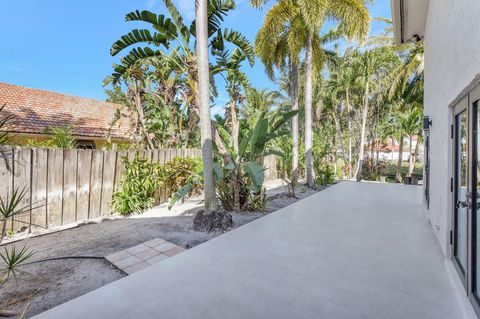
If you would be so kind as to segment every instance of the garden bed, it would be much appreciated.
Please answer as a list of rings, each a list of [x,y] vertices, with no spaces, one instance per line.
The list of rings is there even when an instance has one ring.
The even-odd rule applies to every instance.
[[[186,248],[190,248],[209,240],[221,233],[209,233],[193,231],[192,226],[194,215],[201,207],[201,199],[189,199],[185,203],[175,206],[170,212],[165,203],[142,214],[124,218],[116,218],[96,223],[92,223],[57,232],[29,238],[9,244],[18,247],[27,246],[36,252],[31,261],[55,257],[80,256],[103,257],[117,251],[134,246],[154,238],[160,238]],[[0,309],[21,310],[27,302],[31,302],[28,313],[28,317],[37,314],[121,278],[126,275],[104,259],[65,259],[23,266],[26,275],[18,277],[18,287],[12,279],[0,290]],[[280,181],[270,181],[267,186],[269,199],[266,212],[232,213],[235,228],[250,222],[313,194],[316,190],[299,187],[297,191],[297,199],[283,195],[287,189],[282,186]]]

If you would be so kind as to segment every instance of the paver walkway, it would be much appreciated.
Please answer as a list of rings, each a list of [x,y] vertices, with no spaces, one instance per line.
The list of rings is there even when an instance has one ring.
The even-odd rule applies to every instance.
[[[118,268],[128,274],[134,273],[152,265],[174,256],[186,250],[182,247],[159,238],[155,238],[144,243],[106,256],[106,259],[116,266]]]
[[[364,319],[458,319],[462,316],[443,264],[444,259],[436,239],[422,212],[421,187],[344,182],[191,249],[41,314],[36,318],[169,318],[220,318],[225,319],[286,318],[339,319],[343,318]]]

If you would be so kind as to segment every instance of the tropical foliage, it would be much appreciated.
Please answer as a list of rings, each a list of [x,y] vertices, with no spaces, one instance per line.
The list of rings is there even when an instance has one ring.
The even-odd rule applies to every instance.
[[[241,33],[222,27],[224,18],[235,9],[235,2],[226,0],[199,0],[197,4],[197,19],[188,24],[170,0],[164,0],[168,15],[138,10],[126,15],[126,21],[146,25],[146,29],[134,29],[113,44],[110,51],[113,56],[122,55],[112,74],[106,81],[109,100],[124,103],[125,109],[118,112],[112,124],[123,118],[130,118],[132,139],[145,148],[202,146],[203,170],[198,169],[189,180],[180,178],[175,185],[171,205],[204,184],[207,210],[216,209],[215,198],[219,199],[222,208],[229,211],[252,210],[265,205],[263,157],[270,154],[276,155],[281,177],[290,185],[290,194],[295,196],[295,187],[303,177],[309,186],[330,184],[337,178],[358,179],[376,179],[387,171],[379,153],[385,144],[398,144],[402,153],[408,140],[410,175],[419,156],[419,146],[412,147],[414,140],[421,141],[421,119],[423,91],[423,46],[421,42],[397,47],[393,46],[391,22],[387,19],[376,19],[385,24],[385,31],[369,37],[371,19],[366,6],[372,1],[354,0],[277,0],[269,9],[255,39],[255,48]],[[254,63],[255,54],[259,57],[269,78],[277,84],[279,91],[264,90],[252,87],[245,70]],[[219,89],[227,93],[223,110],[211,117],[209,105],[218,99]],[[399,155],[397,180],[401,181],[402,154]],[[252,0],[251,5],[262,8],[267,1]]]
[[[195,48],[196,42],[196,20],[188,25],[171,0],[163,0],[170,15],[156,14],[149,11],[136,11],[126,14],[126,22],[140,22],[150,27],[146,29],[135,29],[123,36],[113,44],[110,51],[113,56],[128,51],[120,60],[119,64],[115,65],[113,73],[104,83],[111,86],[107,90],[110,101],[121,102],[127,108],[119,112],[113,123],[123,117],[128,117],[132,124],[132,136],[149,148],[164,146],[176,147],[185,146],[198,146],[200,139],[198,127],[200,118],[197,55]],[[234,1],[214,0],[208,4],[208,43],[212,55],[216,57],[216,64],[211,66],[211,94],[216,95],[215,81],[213,76],[226,71],[231,92],[236,91],[238,86],[247,82],[246,78],[239,70],[240,63],[247,59],[251,65],[254,61],[253,48],[243,35],[237,31],[221,27],[222,22],[227,13],[235,8]]]
[[[73,149],[77,147],[77,141],[73,132],[74,126],[68,126],[64,127],[53,127],[47,128],[43,133],[51,137],[43,140],[35,139],[28,139],[26,144],[31,147],[54,148],[69,149]]]
[[[115,192],[113,196],[112,207],[112,211],[122,214],[140,213],[153,206],[158,203],[162,192],[169,194],[175,193],[186,184],[192,185],[186,195],[198,194],[202,186],[202,179],[197,177],[202,169],[201,163],[198,159],[190,158],[175,158],[163,165],[157,163],[153,163],[145,159],[141,159],[137,154],[134,158],[130,160],[126,157],[122,159],[124,170],[120,186]]]

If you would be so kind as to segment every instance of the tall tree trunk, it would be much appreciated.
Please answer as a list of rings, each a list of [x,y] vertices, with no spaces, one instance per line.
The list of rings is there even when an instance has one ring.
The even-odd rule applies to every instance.
[[[155,148],[153,144],[153,142],[146,128],[145,119],[142,100],[141,95],[141,93],[139,89],[136,89],[134,95],[134,101],[138,116],[138,124],[139,122],[141,132],[144,136],[144,138],[147,143],[147,148],[149,149],[153,149]],[[138,84],[137,87],[138,88]]]
[[[418,157],[419,145],[418,136],[415,148],[413,154],[411,154],[409,162],[409,166],[408,170],[407,177],[411,177],[413,173],[417,157]],[[410,148],[411,150],[411,146],[412,140],[410,137]]]
[[[349,134],[348,141],[348,164],[349,168],[348,177],[352,179],[352,135],[351,122],[350,105],[349,90],[347,87],[346,94],[346,98],[347,116],[348,130]]]
[[[205,211],[210,212],[217,210],[218,206],[216,196],[213,168],[212,140],[211,119],[210,111],[209,80],[208,41],[208,14],[207,12],[208,0],[196,0],[196,23],[197,45],[198,81],[198,99],[200,111],[201,140],[204,184]]]
[[[333,117],[335,125],[336,131],[336,138],[338,141],[338,149],[341,150],[343,157],[344,161],[346,161],[346,157],[345,150],[343,142],[342,130],[341,128],[340,121],[338,120],[335,112],[333,112]],[[338,162],[337,156],[337,152],[335,152],[334,155],[334,162],[333,160],[334,166],[334,172],[335,178],[337,175],[337,160]]]
[[[230,105],[230,118],[231,132],[233,143],[233,147],[235,156],[234,160],[237,164],[239,160],[238,156],[239,152],[239,125],[237,117],[236,106],[236,98],[237,97],[233,96]],[[231,181],[234,194],[234,211],[238,212],[241,210],[240,203],[240,181],[241,175],[240,166],[239,164],[233,172]]]
[[[338,118],[337,117],[335,112],[333,112],[332,116],[334,120],[336,132],[336,138],[338,142],[338,149],[341,150],[341,151],[343,155],[343,159],[346,160],[346,156],[343,141],[342,130],[340,122]]]
[[[237,116],[236,108],[235,97],[233,97],[230,103],[230,116],[231,124],[230,122],[231,127],[231,131],[233,142],[233,147],[235,154],[238,154],[239,150],[239,124]]]
[[[359,157],[358,161],[355,175],[357,181],[360,181],[362,177],[362,171],[364,159],[365,143],[366,128],[366,124],[368,116],[369,89],[369,82],[367,78],[365,89],[364,104],[362,118],[362,123],[360,143]]]
[[[313,186],[313,156],[312,152],[313,144],[312,119],[312,96],[313,86],[312,82],[313,64],[313,39],[311,34],[309,34],[306,55],[305,87],[305,154],[306,174],[307,186]]]
[[[403,136],[404,135],[400,136],[399,147],[399,155],[397,163],[396,182],[401,183],[402,181],[401,170],[403,159],[403,151],[404,145],[403,140]]]
[[[291,182],[293,195],[295,196],[295,192],[294,188],[298,181],[298,177],[299,173],[298,171],[299,153],[299,119],[297,114],[292,119],[292,141],[293,139],[292,148],[292,178]],[[299,107],[298,88],[298,66],[295,62],[291,62],[291,91],[292,107],[292,111],[296,111]]]

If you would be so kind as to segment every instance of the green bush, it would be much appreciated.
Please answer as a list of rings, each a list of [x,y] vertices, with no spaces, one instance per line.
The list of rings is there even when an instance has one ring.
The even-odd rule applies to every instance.
[[[331,152],[332,147],[325,139],[318,135],[321,133],[316,133],[317,138],[313,148],[313,167],[315,174],[315,184],[318,186],[326,186],[331,184],[335,182],[335,176],[333,156]]]
[[[198,194],[202,190],[203,182],[199,176],[201,173],[202,167],[200,159],[184,158],[175,158],[163,165],[149,162],[136,156],[133,161],[123,158],[124,171],[121,183],[120,188],[114,192],[112,203],[112,211],[122,214],[140,213],[158,204],[156,196],[161,187],[165,187],[168,194],[172,194],[178,192],[182,186],[188,184],[192,186],[187,195]]]
[[[43,131],[44,133],[52,136],[48,139],[44,140],[28,139],[26,144],[31,147],[50,148],[73,149],[77,147],[77,140],[75,139],[73,129],[75,128],[72,126],[65,127],[50,127]]]
[[[332,166],[327,164],[322,164],[317,167],[315,167],[316,178],[315,179],[315,184],[318,186],[326,186],[331,184],[335,182],[335,179],[334,170]]]
[[[184,185],[189,184],[192,186],[190,190],[189,195],[201,193],[200,192],[203,186],[203,181],[201,178],[197,178],[201,173],[203,168],[201,160],[198,158],[186,158],[176,157],[164,165],[165,173],[165,185],[169,194],[172,194],[180,190]]]
[[[130,162],[127,158],[123,158],[124,171],[120,188],[114,192],[112,203],[112,210],[123,215],[133,213],[139,213],[149,208],[153,207],[156,203],[155,198],[155,194],[164,183],[165,179],[165,168],[155,163],[150,163],[146,160],[136,157]]]

